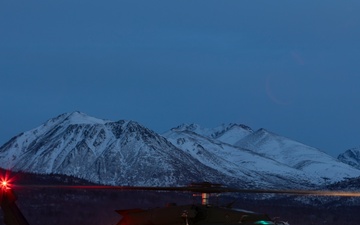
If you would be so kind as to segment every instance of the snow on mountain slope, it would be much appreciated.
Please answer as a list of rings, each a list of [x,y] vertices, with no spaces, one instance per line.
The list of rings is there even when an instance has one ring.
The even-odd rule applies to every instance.
[[[21,157],[24,157],[25,152],[28,156],[30,154],[29,149],[36,149],[49,142],[56,139],[55,135],[59,130],[68,128],[68,130],[72,128],[76,124],[82,124],[82,126],[86,127],[96,123],[105,124],[106,121],[97,119],[93,117],[91,117],[79,112],[75,112],[70,114],[63,114],[49,120],[47,122],[36,128],[16,136],[2,146],[0,150],[1,163],[2,167],[11,168],[14,166],[17,161],[22,161],[23,164],[27,164],[31,165],[31,162],[26,162],[26,160],[20,160]],[[42,154],[37,151],[30,151],[36,156],[46,154],[42,152]],[[54,150],[51,152],[56,152],[61,146],[53,144]],[[64,139],[69,138],[70,132],[64,134]],[[52,163],[56,157],[49,159],[48,163]],[[74,142],[69,142],[68,145],[74,144]],[[52,166],[49,164],[49,168],[51,171]],[[41,142],[42,139],[45,142]]]
[[[360,169],[360,147],[356,147],[358,148],[354,148],[347,150],[343,153],[338,156],[338,160],[339,160],[342,162],[352,166],[358,169]]]
[[[170,129],[175,132],[175,131],[179,132],[183,131],[192,132],[208,138],[215,139],[232,145],[253,132],[251,128],[247,126],[242,124],[237,124],[232,123],[228,124],[224,124],[214,128],[204,128],[196,124],[183,124],[175,128]]]
[[[358,170],[345,164],[322,152],[317,149],[278,135],[270,132],[264,129],[259,129],[259,130],[247,136],[235,144],[236,146],[245,148],[253,151],[265,157],[272,159],[308,174],[312,174],[316,177],[317,182],[321,182],[322,179],[325,182],[335,182],[347,178],[360,176],[360,170]]]
[[[184,130],[181,131],[173,129],[163,135],[176,146],[181,149],[190,154],[200,162],[208,166],[209,167],[240,180],[245,183],[249,184],[253,187],[293,188],[306,187],[310,187],[316,184],[311,175],[305,175],[302,171],[292,168],[268,158],[265,158],[258,154],[248,150],[240,148],[196,134],[190,131]]]
[[[178,126],[162,136],[132,121],[121,120],[116,122],[94,118],[79,112],[63,114],[50,120],[36,128],[18,135],[0,147],[0,167],[9,169],[39,173],[50,173],[70,175],[105,184],[126,185],[145,185],[154,186],[185,185],[192,182],[206,181],[240,187],[279,188],[289,188],[310,187],[340,180],[347,177],[355,177],[360,176],[360,171],[333,158],[318,150],[289,139],[274,134],[262,129],[255,132],[245,125],[230,124],[211,129],[203,128],[195,124]]]
[[[205,166],[174,146],[164,138],[150,130],[132,121],[124,121],[112,122],[97,119],[78,112],[61,115],[32,130],[23,133],[13,138],[0,148],[0,163],[1,167],[9,169],[39,173],[51,173],[71,175],[92,181],[106,184],[127,185],[183,185],[195,181],[203,181],[201,177],[207,177],[212,183],[220,180],[224,182],[231,182],[223,174]]]

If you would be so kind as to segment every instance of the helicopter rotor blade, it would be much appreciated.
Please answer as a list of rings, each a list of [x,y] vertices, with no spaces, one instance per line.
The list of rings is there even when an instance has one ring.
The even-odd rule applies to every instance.
[[[90,189],[94,190],[97,189],[101,190],[101,189],[129,191],[133,190],[134,191],[171,191],[186,192],[209,193],[239,193],[264,194],[273,194],[296,195],[303,195],[326,196],[351,197],[360,197],[360,192],[335,191],[327,190],[283,190],[261,189],[244,189],[221,187],[216,186],[214,187],[199,187],[195,186],[173,187],[160,187],[138,186],[122,186],[100,185],[12,185],[11,188],[16,189],[21,189],[26,188],[35,189],[39,188],[41,189],[45,188],[56,189]]]

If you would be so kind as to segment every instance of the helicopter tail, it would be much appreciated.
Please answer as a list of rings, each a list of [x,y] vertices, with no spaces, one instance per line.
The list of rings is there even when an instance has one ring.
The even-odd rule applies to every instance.
[[[4,218],[4,224],[9,225],[29,225],[29,224],[24,216],[21,212],[20,210],[15,203],[16,199],[16,197],[12,190],[13,189],[11,189],[7,187],[2,187],[0,191],[1,191],[0,196],[0,202],[1,208],[3,212]]]

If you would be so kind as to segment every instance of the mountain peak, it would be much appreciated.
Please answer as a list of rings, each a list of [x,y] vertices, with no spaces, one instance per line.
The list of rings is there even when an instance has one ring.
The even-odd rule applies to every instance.
[[[252,133],[253,131],[250,127],[243,124],[231,123],[227,124],[223,124],[213,129],[215,132],[213,133],[213,137],[215,138],[220,136],[226,132],[230,131],[231,130],[239,129],[245,131],[249,133]]]
[[[349,149],[348,148],[347,152],[350,152],[355,155],[359,157],[360,157],[360,147],[357,147]]]
[[[190,124],[189,124],[184,123],[176,127],[171,129],[173,131],[195,131],[199,129],[201,129],[200,125],[192,123]]]
[[[73,111],[75,112],[63,114],[65,118],[63,121],[65,122],[66,121],[70,123],[68,124],[106,124],[104,123],[109,122],[111,121],[104,120],[89,116],[84,113],[77,111]]]
[[[253,131],[250,127],[243,124],[231,123],[225,124],[227,123],[221,124],[221,125],[214,128],[204,128],[197,124],[193,123],[189,124],[182,124],[176,127],[171,129],[171,131],[189,131],[205,136],[210,136],[213,138],[215,138],[220,136],[224,133],[232,129],[234,129],[238,128],[250,132],[248,133],[252,133]]]
[[[94,117],[88,116],[87,114],[77,111],[73,111],[75,112],[68,113],[64,113],[45,122],[46,123],[41,126],[47,127],[51,127],[55,125],[55,126],[63,123],[70,125],[83,124],[104,124],[111,121],[99,119]]]
[[[270,132],[264,128],[261,128],[257,130],[256,133],[270,134],[272,132]]]
[[[255,132],[245,125],[233,123],[220,125],[214,128],[203,128],[196,124],[183,124],[173,129],[163,136],[156,133],[134,121],[128,120],[120,120],[115,122],[94,118],[80,112],[76,112],[66,113],[49,120],[44,124],[32,130],[22,133],[0,147],[0,163],[1,167],[38,173],[55,173],[72,175],[105,184],[126,185],[161,186],[187,183],[207,177],[208,181],[225,183],[233,185],[282,185],[283,187],[301,184],[307,179],[309,185],[321,183],[331,173],[331,181],[337,181],[347,177],[359,176],[360,172],[354,168],[344,164],[313,148],[273,133],[261,128]]]
[[[249,127],[245,125],[241,124],[233,123],[229,123],[227,124],[222,124],[214,128],[204,128],[197,124],[182,124],[177,127],[173,128],[168,132],[163,135],[167,136],[171,134],[171,133],[188,132],[194,133],[201,136],[208,138],[213,139],[229,144],[233,144],[250,134],[254,131]]]
[[[343,153],[339,155],[337,159],[342,162],[350,165],[358,169],[360,169],[360,147],[356,147],[358,148],[352,148],[347,150]]]
[[[264,128],[261,128],[259,129],[253,133],[255,135],[259,137],[266,138],[266,137],[273,138],[279,137],[284,138],[286,137],[284,137],[279,135]]]

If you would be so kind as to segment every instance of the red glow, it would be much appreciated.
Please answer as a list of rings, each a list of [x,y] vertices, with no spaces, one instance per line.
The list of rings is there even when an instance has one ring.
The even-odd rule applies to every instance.
[[[1,188],[6,189],[10,188],[8,186],[9,184],[7,180],[3,179],[1,179]]]
[[[10,174],[9,174],[10,172],[9,171],[5,171],[5,173],[0,173],[0,189],[10,189],[10,185],[13,180],[13,177],[10,178]]]

